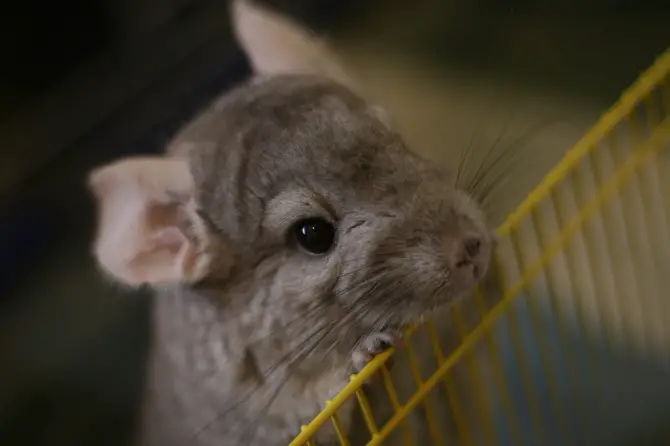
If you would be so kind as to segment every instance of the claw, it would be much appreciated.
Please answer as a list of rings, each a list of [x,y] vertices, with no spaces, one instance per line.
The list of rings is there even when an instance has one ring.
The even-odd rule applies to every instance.
[[[352,354],[352,358],[353,364],[357,371],[361,371],[374,357],[390,348],[401,346],[403,339],[402,334],[396,331],[385,331],[383,332],[376,332],[369,335],[362,340]]]

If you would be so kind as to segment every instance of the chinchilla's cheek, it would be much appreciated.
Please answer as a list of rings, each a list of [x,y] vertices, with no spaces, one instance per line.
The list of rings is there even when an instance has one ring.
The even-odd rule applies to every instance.
[[[283,258],[277,260],[278,266],[273,282],[276,289],[301,301],[305,301],[322,298],[331,293],[337,280],[338,274],[337,262],[335,259],[319,258],[309,258],[307,254],[297,253],[293,259],[287,259]]]

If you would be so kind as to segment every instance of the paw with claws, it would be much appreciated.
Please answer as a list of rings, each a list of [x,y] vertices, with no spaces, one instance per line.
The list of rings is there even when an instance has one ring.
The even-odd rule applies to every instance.
[[[355,349],[352,355],[353,365],[358,373],[377,355],[393,347],[401,347],[403,342],[402,332],[395,330],[389,330],[387,331],[375,332],[361,339]],[[386,364],[390,365],[390,361]]]

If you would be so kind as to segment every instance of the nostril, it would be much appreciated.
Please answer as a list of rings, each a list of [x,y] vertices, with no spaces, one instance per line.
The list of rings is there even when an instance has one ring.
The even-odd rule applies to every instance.
[[[481,247],[481,243],[480,239],[476,238],[469,238],[464,243],[464,248],[469,257],[472,258],[476,257],[479,253]]]

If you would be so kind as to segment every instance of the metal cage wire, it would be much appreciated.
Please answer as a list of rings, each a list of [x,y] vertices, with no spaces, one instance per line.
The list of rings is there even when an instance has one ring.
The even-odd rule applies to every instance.
[[[367,433],[364,444],[379,445],[396,432],[399,444],[515,444],[600,444],[616,434],[610,427],[600,432],[594,427],[594,413],[605,413],[618,399],[607,383],[617,366],[603,365],[598,356],[603,348],[612,355],[635,354],[665,366],[670,334],[665,321],[670,319],[670,299],[664,299],[663,291],[670,269],[670,159],[666,150],[670,142],[670,53],[669,49],[622,95],[619,100],[573,148],[499,228],[500,243],[494,263],[493,287],[484,286],[474,294],[478,319],[470,328],[466,307],[451,308],[451,320],[436,319],[407,331],[405,353],[415,389],[403,399],[386,364],[394,349],[377,356],[300,432],[290,445],[315,445],[318,431],[333,428],[340,445],[360,444],[349,439],[337,412],[346,401],[355,400]],[[390,414],[381,422],[362,385],[374,378],[383,384]],[[422,331],[435,360],[431,370],[423,375],[415,338]],[[440,324],[449,324],[461,339],[447,354],[440,335]],[[424,440],[418,439],[407,419],[420,406]],[[448,405],[448,422],[438,403],[428,397],[431,392],[440,392],[442,404]],[[651,383],[654,393],[670,397],[670,388]],[[604,416],[606,424],[621,424],[614,412]],[[458,367],[463,369],[462,375],[455,374]]]

